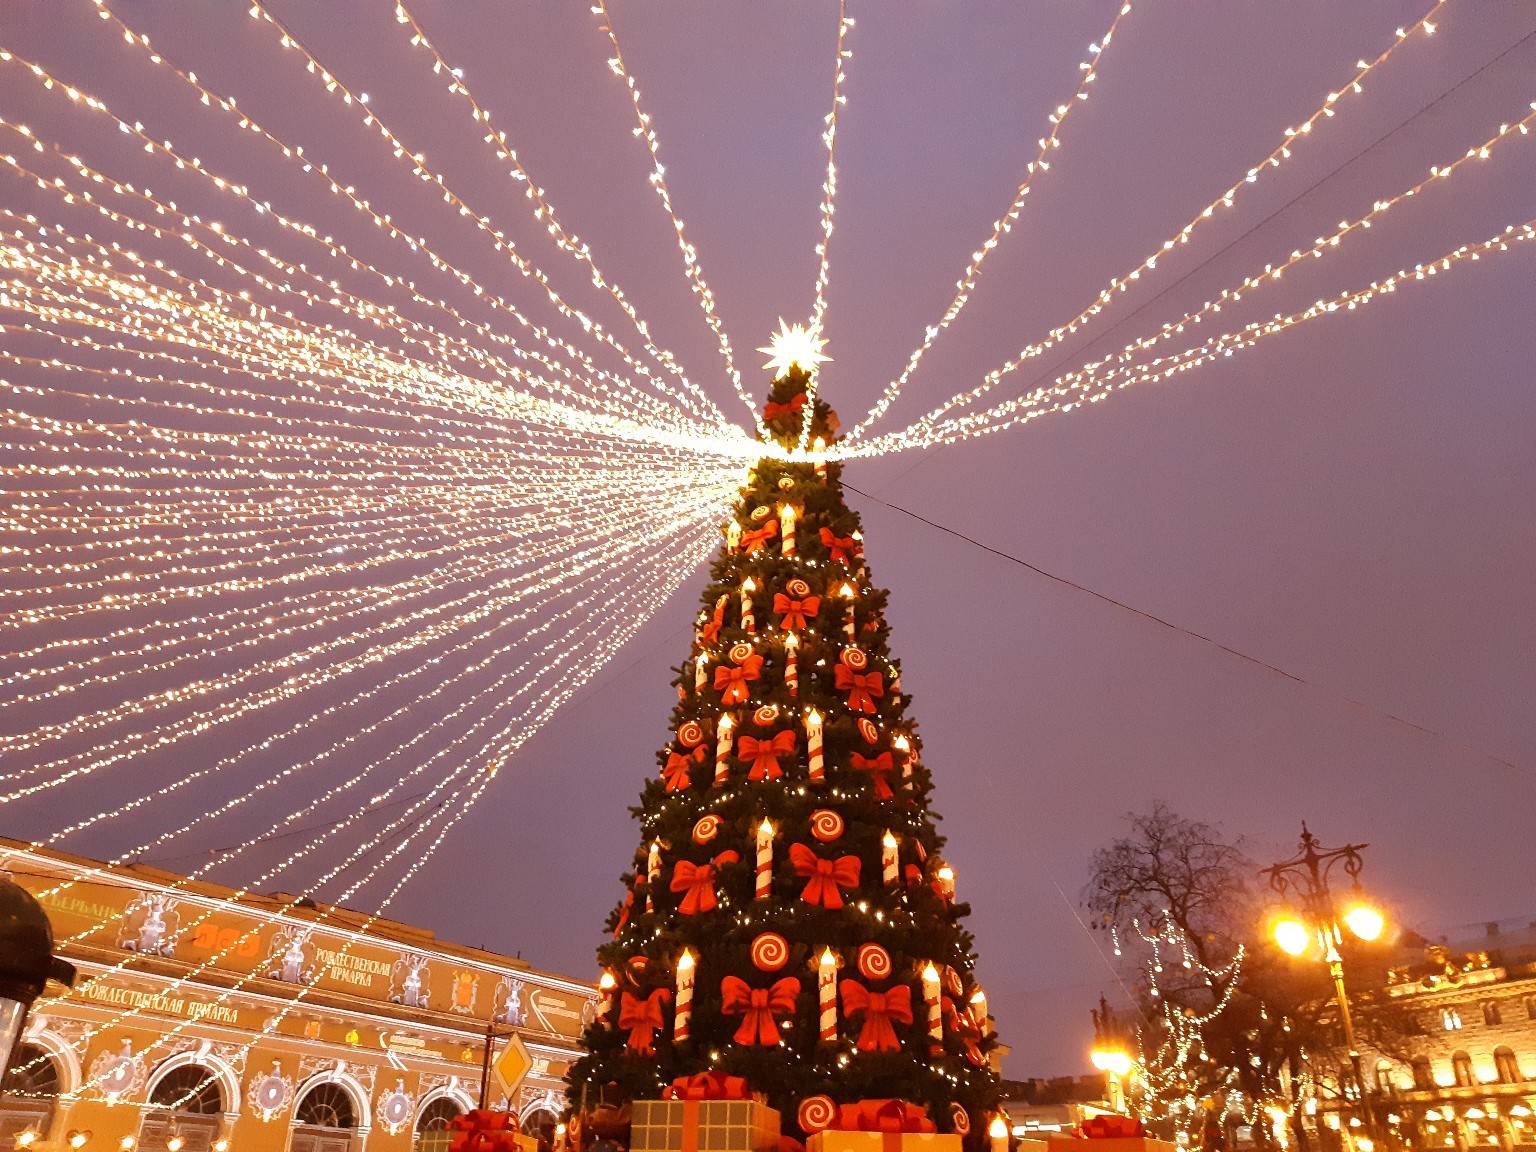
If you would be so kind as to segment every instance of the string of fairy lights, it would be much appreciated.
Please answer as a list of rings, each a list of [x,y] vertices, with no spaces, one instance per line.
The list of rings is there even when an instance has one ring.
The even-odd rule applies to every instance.
[[[0,183],[18,196],[0,208],[0,629],[0,805],[56,806],[38,848],[110,842],[87,880],[134,861],[190,850],[198,862],[172,888],[230,877],[237,898],[281,881],[289,908],[319,895],[335,904],[372,892],[370,918],[339,933],[349,950],[560,707],[594,678],[718,545],[720,526],[752,461],[866,458],[975,439],[1206,365],[1315,320],[1348,314],[1481,260],[1530,249],[1534,219],[1298,307],[1212,330],[1299,265],[1331,259],[1410,200],[1518,149],[1536,122],[1536,104],[1425,177],[1246,274],[1190,310],[1017,396],[1000,392],[1025,365],[1088,328],[1257,185],[1294,162],[1391,58],[1412,66],[1411,46],[1436,33],[1448,0],[1403,27],[1219,195],[1079,310],[968,387],[893,430],[878,427],[979,291],[987,262],[1019,227],[1032,189],[1061,162],[1066,123],[1091,97],[1110,48],[1134,28],[1129,0],[1089,46],[1007,204],[965,263],[950,301],[870,408],[836,444],[770,442],[662,162],[660,140],[606,0],[591,7],[691,291],[721,358],[711,376],[691,377],[531,170],[516,139],[408,0],[385,8],[413,76],[437,90],[503,183],[489,200],[385,113],[353,77],[263,0],[238,9],[276,61],[266,80],[350,127],[321,153],[274,119],[254,116],[228,82],[175,59],[114,0],[71,0],[164,95],[150,114],[67,57],[51,64],[0,43]],[[808,365],[812,401],[824,345],[839,178],[837,147],[855,20],[838,0],[810,317],[774,338],[771,363]],[[363,153],[429,194],[429,207],[399,208],[349,173]],[[1191,1057],[1200,1021],[1167,1027],[1170,1077]],[[69,1003],[133,964],[128,956],[40,1005]],[[731,420],[712,393],[728,385],[754,415],[750,427]],[[126,1005],[73,1041],[78,1046],[148,1009]],[[317,985],[316,975],[245,1048],[279,1025]],[[226,948],[175,978],[177,988],[228,958]],[[269,193],[241,175],[251,157],[275,180]],[[111,924],[105,918],[63,943],[80,943]],[[214,913],[177,924],[174,944]],[[238,994],[249,976],[221,986],[218,1003]],[[1143,935],[1155,959],[1175,941]],[[222,139],[206,156],[190,140]]]

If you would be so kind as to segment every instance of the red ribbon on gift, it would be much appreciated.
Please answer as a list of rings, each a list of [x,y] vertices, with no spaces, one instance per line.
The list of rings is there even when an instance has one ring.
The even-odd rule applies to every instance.
[[[714,886],[718,868],[721,864],[739,862],[739,854],[732,849],[718,855],[710,863],[696,864],[687,860],[678,860],[674,867],[669,889],[674,892],[686,892],[679,906],[679,912],[686,915],[708,912],[719,906]]]
[[[779,525],[777,520],[769,520],[760,528],[747,531],[742,534],[740,541],[740,547],[749,554],[753,553],[765,547],[769,541],[778,534]]]
[[[739,977],[728,975],[721,980],[721,1012],[727,1015],[741,1014],[745,1018],[733,1037],[737,1044],[775,1046],[781,1041],[776,1017],[793,1015],[800,988],[800,981],[793,977],[782,978],[766,989],[752,987]]]
[[[828,548],[830,553],[830,560],[834,563],[849,565],[851,558],[858,552],[858,542],[852,537],[837,537],[829,527],[822,527],[819,532],[822,544]]]
[[[626,1047],[640,1055],[654,1055],[654,1039],[656,1031],[663,1027],[663,1004],[670,1000],[672,994],[669,988],[657,988],[646,998],[637,997],[626,991],[622,994],[619,1021],[619,1027],[629,1031]]]
[[[840,1106],[831,1128],[844,1131],[901,1132],[937,1132],[936,1124],[927,1116],[925,1107],[897,1099],[870,1099]]]
[[[856,981],[846,978],[839,984],[845,1014],[851,1017],[862,1013],[865,1017],[857,1043],[859,1051],[899,1051],[901,1046],[893,1027],[893,1022],[912,1024],[911,987],[900,983],[883,993],[872,992]]]
[[[807,398],[804,392],[795,394],[788,402],[780,403],[771,401],[766,404],[764,421],[771,421],[782,415],[793,415],[803,411]]]
[[[861,863],[857,856],[846,855],[833,860],[818,857],[807,845],[796,843],[789,845],[789,858],[797,874],[808,879],[801,897],[805,902],[831,909],[841,908],[844,904],[842,889],[857,887],[860,881]]]
[[[1085,1120],[1079,1125],[1078,1133],[1081,1137],[1091,1139],[1113,1139],[1136,1138],[1146,1135],[1139,1119],[1133,1117],[1116,1115],[1098,1115]]]
[[[879,671],[857,672],[843,664],[838,664],[835,673],[835,684],[838,690],[848,692],[848,706],[851,712],[876,713],[875,699],[883,696],[883,676]]]
[[[663,1092],[663,1099],[700,1100],[744,1100],[752,1098],[746,1079],[716,1071],[707,1071],[688,1076],[677,1077]]]
[[[886,751],[872,758],[853,752],[851,761],[853,769],[870,772],[875,785],[877,800],[885,800],[893,798],[894,794],[890,784],[890,776],[894,769],[894,764],[891,752]]]
[[[749,781],[777,780],[783,776],[779,761],[780,757],[794,753],[798,737],[792,730],[784,729],[769,739],[760,739],[750,736],[743,736],[738,739],[737,758],[744,762],[750,762],[751,766],[748,776]]]
[[[751,654],[737,667],[723,665],[716,667],[714,675],[714,688],[722,693],[722,704],[729,706],[741,703],[747,700],[750,694],[747,684],[760,678],[764,659],[761,655]]]
[[[807,617],[815,617],[820,611],[821,597],[813,595],[800,599],[792,599],[781,592],[774,595],[773,611],[782,616],[779,627],[786,631],[798,631],[807,628]]]
[[[450,1152],[517,1152],[516,1135],[520,1130],[516,1114],[477,1109],[454,1117],[449,1123],[448,1129],[452,1134],[449,1145]]]

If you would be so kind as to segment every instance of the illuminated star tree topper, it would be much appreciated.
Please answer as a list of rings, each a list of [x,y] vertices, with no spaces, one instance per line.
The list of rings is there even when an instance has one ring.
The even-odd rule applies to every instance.
[[[770,345],[757,349],[770,357],[764,367],[773,371],[776,379],[797,367],[813,375],[821,363],[832,361],[821,350],[828,341],[820,337],[819,329],[798,324],[790,326],[780,317],[780,331],[771,334]]]

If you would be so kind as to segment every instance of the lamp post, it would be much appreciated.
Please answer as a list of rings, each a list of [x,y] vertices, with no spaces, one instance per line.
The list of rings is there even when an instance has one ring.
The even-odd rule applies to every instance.
[[[1275,942],[1291,956],[1300,956],[1316,942],[1328,967],[1360,1105],[1365,1114],[1366,1128],[1374,1134],[1374,1119],[1367,1103],[1361,1060],[1348,999],[1339,945],[1344,941],[1341,923],[1360,939],[1371,942],[1380,936],[1385,922],[1381,913],[1365,901],[1358,877],[1363,867],[1362,852],[1369,844],[1350,844],[1324,850],[1303,822],[1298,855],[1260,871],[1280,898],[1295,901],[1296,911],[1282,911],[1271,924]],[[1342,917],[1338,915],[1328,880],[1335,867],[1340,867],[1352,882],[1350,900]]]
[[[0,1078],[5,1073],[22,1034],[30,1006],[42,993],[49,978],[71,986],[75,977],[75,967],[53,955],[53,940],[50,923],[37,900],[29,892],[0,874]]]
[[[1101,993],[1099,1008],[1091,1010],[1095,1031],[1095,1044],[1090,1056],[1093,1066],[1106,1074],[1108,1102],[1111,1110],[1118,1113],[1128,1112],[1124,1080],[1130,1073],[1133,1063],[1119,1025],[1112,1008]]]

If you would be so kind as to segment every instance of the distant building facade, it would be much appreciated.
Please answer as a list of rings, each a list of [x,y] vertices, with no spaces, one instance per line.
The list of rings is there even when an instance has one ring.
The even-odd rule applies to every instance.
[[[1483,1148],[1501,1148],[1506,1152],[1536,1152],[1536,924],[1513,927],[1489,923],[1481,938],[1428,947],[1422,961],[1393,968],[1387,994],[1416,1017],[1423,1034],[1409,1040],[1412,1051],[1407,1061],[1373,1055],[1379,1116],[1389,1141],[1420,1149],[1454,1148],[1463,1152]]]
[[[438,941],[429,931],[291,897],[246,895],[142,866],[117,868],[0,839],[0,869],[37,896],[51,918],[59,951],[80,970],[75,991],[52,986],[34,1008],[0,1100],[0,1150],[24,1146],[38,1152],[443,1152],[451,1117],[478,1104],[488,1024],[495,1027],[497,1049],[514,1032],[529,1056],[527,1074],[511,1100],[492,1089],[491,1106],[511,1107],[534,1127],[563,1109],[562,1076],[579,1053],[577,1039],[596,1006],[595,986],[533,969],[522,961]]]

